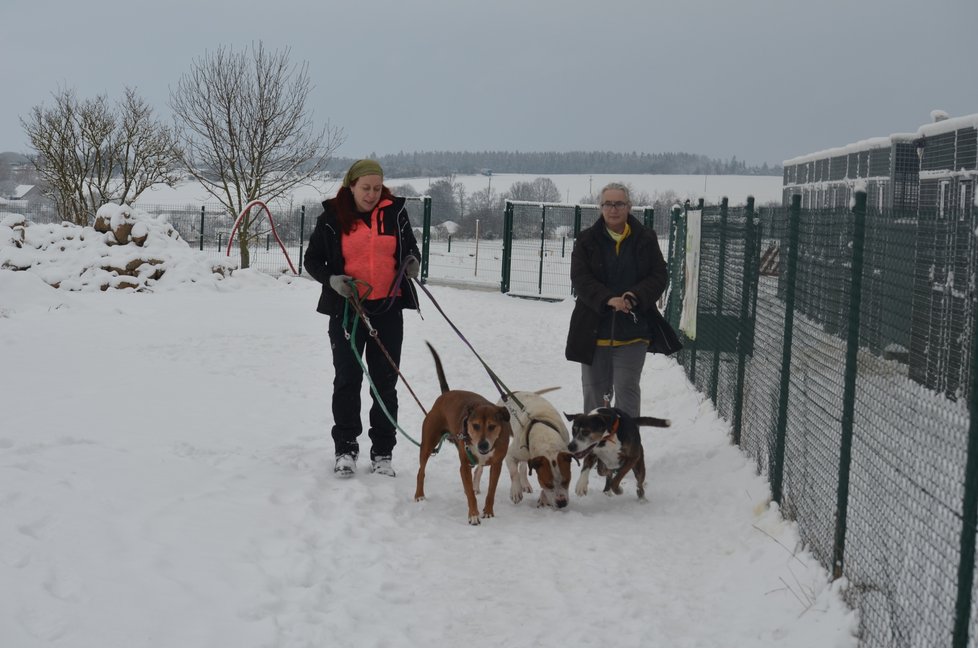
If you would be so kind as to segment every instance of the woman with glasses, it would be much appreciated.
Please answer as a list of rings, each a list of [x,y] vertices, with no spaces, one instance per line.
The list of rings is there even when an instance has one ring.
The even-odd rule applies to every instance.
[[[668,284],[667,266],[658,243],[657,234],[630,214],[631,204],[628,187],[619,183],[609,183],[600,192],[601,218],[576,238],[571,259],[571,280],[576,299],[571,318],[565,353],[567,360],[581,363],[584,412],[603,406],[617,407],[632,416],[641,416],[640,380],[646,354],[651,352],[672,353],[681,348],[677,336],[659,312],[656,303]]]

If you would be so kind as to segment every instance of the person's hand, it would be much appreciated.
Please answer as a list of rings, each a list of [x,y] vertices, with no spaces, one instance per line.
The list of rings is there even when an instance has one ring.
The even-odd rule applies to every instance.
[[[405,275],[410,279],[415,279],[419,276],[420,268],[420,262],[415,256],[409,256],[405,263]]]
[[[331,288],[340,295],[345,298],[349,298],[353,296],[353,289],[350,282],[352,282],[352,277],[345,275],[332,275],[329,280]]]
[[[631,302],[625,296],[621,296],[617,297],[611,297],[606,304],[614,310],[619,312],[630,313],[632,308]]]

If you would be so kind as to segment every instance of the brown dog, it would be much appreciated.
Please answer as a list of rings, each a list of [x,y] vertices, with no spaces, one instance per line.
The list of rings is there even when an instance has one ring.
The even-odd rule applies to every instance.
[[[489,486],[485,501],[482,517],[489,518],[494,516],[493,504],[497,485],[512,434],[509,411],[504,407],[497,406],[478,394],[466,391],[449,389],[439,356],[432,346],[427,344],[434,358],[441,393],[423,420],[415,501],[424,500],[424,484],[426,463],[444,435],[453,441],[457,447],[460,463],[460,475],[468,503],[468,524],[480,525],[478,506],[473,487],[472,466],[488,465],[490,469]]]

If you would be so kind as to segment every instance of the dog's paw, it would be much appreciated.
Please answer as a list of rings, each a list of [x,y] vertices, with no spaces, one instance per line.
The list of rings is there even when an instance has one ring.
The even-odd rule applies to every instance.
[[[493,518],[494,514],[493,510],[488,509],[483,511],[482,517],[485,518]]]
[[[514,504],[518,504],[522,501],[523,497],[523,491],[519,488],[511,488],[511,499]]]
[[[425,500],[425,496],[423,495],[418,496],[416,495],[414,499],[415,499],[416,502],[420,502]]]
[[[579,478],[579,479],[576,485],[575,492],[578,496],[582,497],[587,495],[588,489],[588,481],[585,475]]]
[[[478,515],[473,515],[475,516],[469,516],[468,521],[470,525],[480,525],[481,521]]]

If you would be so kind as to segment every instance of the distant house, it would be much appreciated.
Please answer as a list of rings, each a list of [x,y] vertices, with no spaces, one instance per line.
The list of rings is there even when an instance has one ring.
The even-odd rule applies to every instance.
[[[42,196],[40,189],[37,185],[17,185],[8,197],[10,200],[23,201],[40,200]]]

